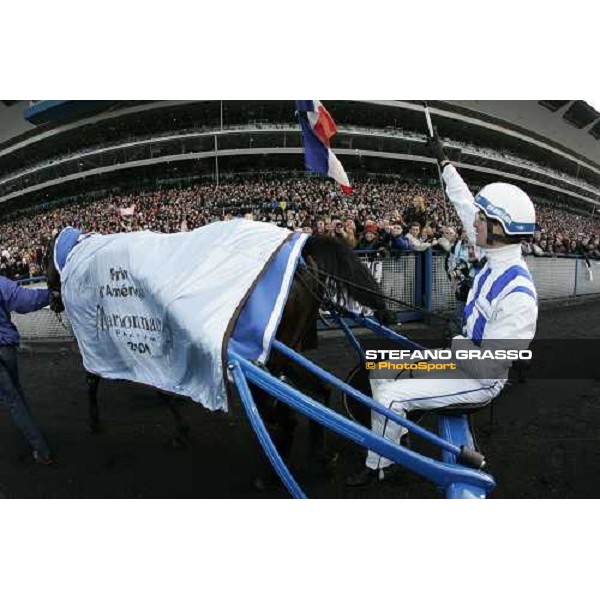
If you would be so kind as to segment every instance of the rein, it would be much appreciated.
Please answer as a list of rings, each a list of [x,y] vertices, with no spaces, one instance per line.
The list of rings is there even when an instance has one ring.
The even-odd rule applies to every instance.
[[[52,311],[54,314],[58,322],[62,327],[65,331],[70,331],[64,321],[61,313],[59,313]]]
[[[323,276],[352,288],[367,292],[374,296],[386,301],[394,303],[398,305],[407,307],[426,316],[440,320],[447,324],[450,320],[441,314],[427,310],[390,296],[363,286],[357,284],[340,276],[335,276],[321,270],[315,265],[315,269],[319,275]],[[325,302],[335,307],[341,308],[332,300],[326,283],[324,283],[313,273],[307,271],[307,275],[314,278],[317,283],[324,288],[323,293]]]

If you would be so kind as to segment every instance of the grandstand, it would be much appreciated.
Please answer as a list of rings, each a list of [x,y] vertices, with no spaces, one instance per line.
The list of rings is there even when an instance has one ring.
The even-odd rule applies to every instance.
[[[80,225],[107,232],[124,230],[121,223],[111,223],[109,204],[144,202],[145,195],[162,189],[175,207],[152,221],[164,231],[178,230],[183,214],[202,208],[187,195],[173,195],[174,189],[195,184],[194,193],[212,206],[212,214],[186,215],[188,226],[197,226],[231,210],[251,211],[276,192],[268,187],[259,192],[244,187],[243,182],[261,173],[286,180],[284,194],[293,194],[294,184],[289,178],[304,181],[302,140],[295,118],[293,101],[213,101],[1,101],[0,106],[0,214],[14,223],[18,212],[28,209],[94,201],[90,206],[106,221],[80,219]],[[432,115],[451,157],[473,188],[496,179],[518,184],[535,199],[547,230],[559,222],[569,225],[561,237],[572,238],[578,234],[588,253],[598,239],[597,207],[600,202],[600,114],[583,101],[434,101],[430,103]],[[422,103],[415,101],[324,101],[340,128],[332,145],[354,182],[363,182],[360,200],[368,207],[370,199],[385,195],[387,204],[379,199],[371,217],[386,220],[395,207],[404,210],[416,188],[425,197],[434,229],[439,236],[441,198],[435,165],[425,152],[425,122]],[[25,221],[18,225],[20,242],[32,235],[32,247],[41,244],[40,221]],[[303,207],[310,211],[327,191],[314,186],[304,189],[311,201]],[[360,233],[366,217],[342,208],[331,218],[355,218]],[[318,215],[304,215],[304,223],[295,221],[293,226],[314,225]],[[65,225],[65,213],[55,214],[50,228]],[[237,183],[243,187],[232,188],[215,192],[211,186]],[[4,246],[13,239],[2,229]],[[153,226],[147,222],[134,223],[133,228]],[[272,216],[258,212],[255,216],[272,220]],[[410,182],[413,187],[405,187],[393,181]],[[18,258],[24,250],[33,253],[33,248],[19,248]],[[375,180],[383,187],[368,187]],[[563,218],[564,209],[574,214]]]
[[[302,171],[302,147],[292,101],[221,101],[153,102],[38,101],[31,107],[28,102],[4,101],[0,106],[0,205],[2,213],[42,201],[127,186],[148,186],[166,180],[207,177],[215,181],[230,174],[257,171]],[[470,102],[431,102],[432,115],[451,152],[452,158],[475,184],[499,178],[520,184],[529,194],[591,211],[600,200],[600,115],[582,101]],[[424,151],[425,125],[421,103],[414,101],[329,101],[324,101],[341,128],[333,145],[350,174],[375,173],[435,180],[435,167]]]

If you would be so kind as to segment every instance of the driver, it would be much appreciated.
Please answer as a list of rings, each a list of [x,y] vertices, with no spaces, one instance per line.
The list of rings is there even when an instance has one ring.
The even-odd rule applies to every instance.
[[[444,147],[436,132],[427,142],[428,149],[441,166],[448,196],[455,207],[470,241],[484,250],[486,261],[475,277],[464,312],[462,335],[453,337],[452,348],[479,349],[486,342],[493,344],[492,340],[520,340],[520,348],[526,349],[535,334],[538,311],[536,290],[531,275],[521,255],[521,242],[532,237],[536,221],[534,206],[526,193],[516,186],[504,183],[487,184],[474,198],[455,168],[447,158]],[[511,360],[502,365],[503,372],[498,379],[486,379],[485,373],[477,372],[477,361],[466,362],[456,361],[461,372],[461,378],[443,379],[428,379],[424,371],[411,371],[412,379],[370,379],[374,399],[403,417],[412,410],[427,410],[460,404],[470,405],[485,404],[497,397],[505,384]],[[348,478],[347,485],[360,486],[395,476],[393,462],[369,450],[364,469]],[[398,444],[407,430],[372,410],[371,425],[373,431]]]

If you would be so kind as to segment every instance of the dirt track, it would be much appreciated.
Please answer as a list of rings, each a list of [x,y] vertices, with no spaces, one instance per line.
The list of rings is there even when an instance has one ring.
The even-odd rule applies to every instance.
[[[153,390],[128,384],[106,382],[101,386],[100,399],[104,430],[100,435],[88,431],[86,387],[78,354],[72,349],[59,353],[40,346],[23,352],[20,359],[21,379],[34,413],[56,450],[59,464],[49,468],[32,464],[26,444],[4,412],[0,421],[0,496],[21,498],[42,497],[71,498],[141,497],[168,498],[243,498],[288,497],[283,488],[260,494],[250,484],[261,464],[261,451],[239,405],[229,415],[213,414],[188,401],[182,401],[182,413],[191,426],[191,442],[186,449],[175,449],[172,444],[173,423],[170,413]],[[532,380],[512,387],[496,401],[493,426],[487,409],[476,415],[477,437],[498,485],[493,498],[600,498],[600,380]],[[333,478],[310,470],[306,460],[307,440],[305,420],[301,418],[292,469],[309,496],[324,498],[367,497],[441,497],[433,486],[408,473],[399,482],[360,490],[347,489],[342,482],[347,472],[359,466],[364,452],[344,440],[332,435],[331,444],[341,455],[339,468]],[[557,338],[600,337],[600,301],[541,311],[538,335]],[[321,348],[310,356],[339,376],[344,374],[354,362],[352,351],[342,338],[327,336],[321,340]],[[339,409],[339,398],[335,398],[334,407]]]

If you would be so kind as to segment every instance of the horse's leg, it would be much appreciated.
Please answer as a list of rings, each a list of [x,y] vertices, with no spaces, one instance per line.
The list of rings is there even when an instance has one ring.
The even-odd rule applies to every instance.
[[[315,269],[315,262],[309,256],[306,271],[296,271],[290,292],[277,333],[277,339],[294,350],[299,351],[317,346],[316,321],[320,304],[320,291],[315,278],[308,275],[308,269]],[[316,376],[299,367],[292,361],[274,351],[267,365],[271,373],[310,395],[314,395],[328,403],[329,391]],[[284,461],[291,455],[296,420],[293,412],[288,405],[278,402],[275,406],[275,434],[274,441]],[[317,454],[319,444],[324,453],[325,438],[323,429],[311,420],[309,425],[310,429],[310,448]]]
[[[101,429],[98,402],[98,391],[101,377],[88,372],[86,376],[86,381],[88,389],[89,422],[90,429],[94,433],[99,433]]]
[[[173,445],[177,448],[185,448],[189,439],[190,427],[182,417],[176,405],[176,401],[172,399],[171,395],[159,390],[156,392],[160,398],[165,402],[175,421],[176,430],[176,434],[173,439]]]
[[[291,457],[291,453],[293,444],[293,435],[296,425],[296,420],[292,411],[288,405],[278,401],[275,408],[277,423],[276,433],[274,442],[283,460],[287,463]]]
[[[255,386],[251,386],[251,391],[260,415],[277,450],[284,463],[288,464],[291,454],[294,430],[296,425],[296,421],[292,412],[286,404],[274,400],[272,396]],[[263,452],[262,459],[261,471],[254,479],[253,484],[259,491],[264,491],[278,482],[278,477]]]
[[[308,371],[290,362],[286,367],[284,371],[290,382],[302,392],[311,397],[317,400],[326,407],[330,407],[331,388],[323,382],[320,378]],[[327,443],[326,429],[320,424],[313,419],[309,419],[309,455],[311,462],[318,464],[328,470],[333,468],[337,462],[338,454],[333,452],[330,452]]]
[[[336,453],[331,453],[328,448],[326,430],[321,424],[314,420],[309,419],[309,451],[311,462],[316,461],[327,468],[333,468],[337,462],[338,457]],[[314,380],[316,383],[314,397],[320,401],[328,409],[330,405],[331,389],[323,384],[316,376]]]

